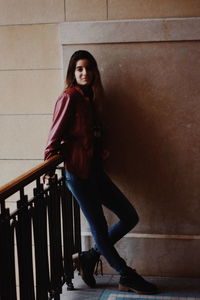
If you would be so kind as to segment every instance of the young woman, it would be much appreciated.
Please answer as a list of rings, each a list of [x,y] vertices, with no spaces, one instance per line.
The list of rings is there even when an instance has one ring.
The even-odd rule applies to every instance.
[[[101,127],[97,112],[96,102],[98,89],[101,92],[101,81],[96,61],[92,55],[86,51],[81,50],[75,52],[72,56],[69,63],[66,79],[66,86],[64,91],[57,101],[54,109],[53,122],[45,151],[45,160],[57,153],[61,153],[64,158],[66,173],[66,184],[76,199],[89,224],[95,243],[94,247],[75,256],[74,261],[79,267],[80,274],[87,285],[94,288],[96,284],[94,273],[95,266],[99,259],[100,255],[103,255],[112,268],[120,275],[119,289],[125,291],[132,291],[138,293],[151,294],[156,292],[156,286],[146,281],[131,268],[127,265],[125,261],[118,253],[114,246],[114,244],[133,228],[138,223],[138,216],[134,208],[127,199],[104,172],[102,164],[102,160],[107,153],[103,150],[102,143],[102,136]],[[102,205],[103,205],[113,212],[119,218],[118,222],[109,229],[103,212]]]

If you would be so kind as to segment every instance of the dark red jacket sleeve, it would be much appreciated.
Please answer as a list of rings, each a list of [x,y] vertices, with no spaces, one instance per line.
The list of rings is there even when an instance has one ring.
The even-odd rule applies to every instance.
[[[64,134],[66,137],[66,133],[69,120],[70,113],[71,99],[70,95],[63,93],[59,98],[56,103],[54,110],[53,116],[53,120],[51,128],[49,134],[46,149],[45,147],[44,158],[45,160],[58,153],[59,153],[61,146],[61,142],[63,138]]]

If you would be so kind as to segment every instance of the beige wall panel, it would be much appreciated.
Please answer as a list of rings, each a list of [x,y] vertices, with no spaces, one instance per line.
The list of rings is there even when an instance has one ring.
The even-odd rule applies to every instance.
[[[198,259],[198,253],[200,249],[200,240],[176,240],[154,239],[130,239],[128,242],[125,238],[119,247],[120,252],[125,249],[126,253],[125,256],[129,264],[136,268],[139,272],[145,275],[154,275],[165,276],[174,277],[172,276],[195,277],[193,276],[199,277],[200,273],[199,269],[200,265],[200,261]],[[131,250],[133,254],[131,258],[129,254]],[[148,248],[148,257],[146,251]]]
[[[0,92],[1,96],[0,109],[0,114],[43,114],[52,113],[55,102],[58,96],[61,92],[64,86],[63,81],[63,75],[61,70],[21,70],[19,71],[0,71]]]
[[[66,4],[66,20],[69,21],[81,21],[94,20],[94,21],[107,19],[107,1],[105,0],[65,0]]]
[[[200,240],[178,240],[174,239],[170,240],[166,239],[140,239],[124,238],[117,244],[117,248],[119,252],[129,265],[136,269],[140,274],[145,275],[153,276],[180,277],[200,277],[200,261],[198,257],[200,249]],[[114,272],[106,263],[105,265],[104,272],[109,274]]]
[[[46,145],[48,133],[50,128],[52,117],[51,115],[18,115],[8,116],[0,116],[0,135],[2,141],[0,151],[0,159],[42,159],[45,145]]]
[[[0,160],[0,167],[1,171],[0,178],[0,186],[1,186],[7,183],[26,172],[40,163],[42,162],[38,160],[14,160],[10,159],[12,160]],[[8,199],[8,202],[10,202],[10,199]]]
[[[41,23],[60,22],[64,21],[64,0],[37,0],[33,1],[29,0],[17,0],[19,1],[13,0],[8,1],[6,0],[1,0],[0,21],[0,25],[15,24],[22,24]]]
[[[14,212],[17,208],[17,204],[12,201],[6,201],[6,209],[7,207],[10,211],[10,213]],[[19,200],[19,195],[18,197]],[[20,194],[16,194],[18,195]]]
[[[140,218],[140,222],[136,228],[136,232],[150,233],[189,234],[198,234],[200,223],[199,215],[200,179],[200,117],[199,113],[200,107],[199,97],[200,93],[199,77],[200,63],[200,42],[195,42],[172,43],[149,43],[97,45],[81,45],[81,49],[87,49],[96,57],[99,64],[107,97],[105,108],[106,113],[105,120],[109,137],[108,146],[111,152],[111,156],[107,163],[107,168],[113,179],[137,208]],[[72,53],[80,47],[80,46],[67,46],[64,50],[64,59],[66,63]]]
[[[124,19],[147,18],[159,18],[182,17],[195,17],[200,16],[200,0],[169,0],[165,1],[161,0],[127,0],[123,1],[119,0],[108,0],[108,19]]]
[[[127,238],[125,237],[116,244],[116,247],[120,255],[124,258],[128,265],[136,269],[140,274],[148,276],[173,277],[200,277],[200,263],[198,258],[200,249],[200,240],[198,239],[194,240],[170,239],[133,238]],[[94,244],[93,239],[89,236],[82,237],[83,245],[83,250],[87,250]],[[102,256],[103,264],[103,270],[104,274],[117,274],[108,264]]]
[[[12,181],[23,174],[36,166],[42,162],[43,161],[35,160],[0,160],[0,167],[1,171],[0,178],[0,186],[2,186]],[[6,199],[6,208],[9,208],[11,213],[15,210],[17,209],[17,202],[20,198],[19,191]],[[25,194],[29,196],[30,200],[33,196],[33,189],[36,187],[36,183],[34,182],[25,187],[24,192],[25,190]]]
[[[54,25],[34,25],[24,26],[26,25],[18,26],[4,26],[0,27],[0,42],[1,46],[0,65],[0,70],[13,69],[39,69],[60,68],[61,62],[60,56],[61,54],[61,50],[59,44],[58,25]]]

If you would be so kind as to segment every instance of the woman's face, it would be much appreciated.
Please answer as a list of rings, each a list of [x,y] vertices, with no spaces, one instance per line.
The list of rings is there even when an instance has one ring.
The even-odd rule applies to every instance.
[[[94,77],[94,73],[90,66],[90,64],[89,60],[85,59],[81,59],[77,61],[75,69],[75,78],[78,85],[85,86],[90,85],[92,82]]]

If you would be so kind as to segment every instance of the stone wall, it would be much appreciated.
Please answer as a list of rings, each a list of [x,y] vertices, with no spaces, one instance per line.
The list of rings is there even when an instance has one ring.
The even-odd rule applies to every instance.
[[[63,87],[63,77],[69,57],[73,51],[82,48],[89,50],[95,55],[99,64],[107,96],[106,108],[109,115],[105,121],[111,138],[108,146],[112,154],[107,164],[107,171],[136,207],[140,216],[140,225],[124,239],[117,246],[123,256],[144,275],[199,276],[198,252],[200,247],[198,229],[200,163],[199,156],[199,82],[199,30],[200,2],[196,0],[127,0],[123,1],[115,0],[62,0],[10,1],[2,0],[0,6],[0,42],[1,46],[0,65],[0,134],[1,138],[0,159],[0,183],[3,184],[31,168],[43,159],[43,151],[46,141],[55,101]],[[83,219],[84,236],[89,237],[88,229]],[[110,224],[113,220],[113,216],[106,212]]]
[[[199,94],[200,44],[198,40],[200,35],[200,18],[178,19],[170,19],[124,20],[118,21],[74,23],[62,23],[61,28],[61,41],[63,45],[64,65],[67,65],[69,58],[73,52],[80,48],[89,50],[97,59],[106,93],[106,101],[103,106],[106,113],[105,121],[109,138],[108,147],[111,153],[110,158],[107,163],[107,171],[135,206],[140,216],[140,222],[135,229],[117,244],[118,249],[131,265],[136,267],[142,274],[170,276],[199,276],[198,252],[200,236],[198,234],[199,222],[198,218],[200,190],[198,185],[200,165],[199,154]],[[90,235],[87,223],[83,222],[84,233],[86,245],[90,244]],[[106,211],[110,225],[114,220],[113,216]],[[113,272],[110,268],[106,272]]]
[[[0,4],[0,41],[1,45],[0,66],[0,90],[1,94],[0,113],[0,132],[3,142],[0,151],[0,162],[1,168],[0,183],[3,184],[30,168],[42,159],[46,136],[51,119],[51,115],[55,99],[62,89],[63,85],[62,58],[61,47],[59,39],[59,23],[66,21],[78,21],[145,18],[186,17],[200,16],[200,4],[198,0],[170,0],[166,1],[158,0],[127,0],[123,1],[115,0],[41,0],[32,1],[28,0],[10,1],[2,0]],[[40,124],[40,130],[33,131],[33,124]]]

